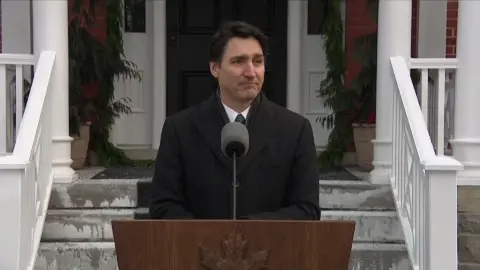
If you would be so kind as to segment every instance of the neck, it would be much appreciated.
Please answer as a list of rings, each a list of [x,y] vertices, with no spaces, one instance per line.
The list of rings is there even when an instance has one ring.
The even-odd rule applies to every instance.
[[[241,113],[247,109],[252,103],[252,101],[244,102],[235,101],[234,99],[230,98],[221,91],[220,92],[220,98],[222,102],[223,103],[227,106],[233,110],[238,113]]]

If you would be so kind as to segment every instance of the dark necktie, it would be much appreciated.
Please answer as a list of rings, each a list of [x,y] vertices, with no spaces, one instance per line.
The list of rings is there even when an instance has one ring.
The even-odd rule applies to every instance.
[[[238,114],[236,118],[235,117],[235,122],[238,122],[244,125],[245,125],[246,121],[245,117],[241,114]]]

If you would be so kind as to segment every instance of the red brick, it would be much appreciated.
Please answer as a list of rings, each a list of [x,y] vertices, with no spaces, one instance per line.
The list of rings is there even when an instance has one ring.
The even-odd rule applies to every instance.
[[[458,0],[448,0],[447,5],[447,19],[446,23],[447,27],[446,32],[446,58],[456,58],[456,43],[457,35],[458,13]]]
[[[447,19],[447,23],[446,26],[449,27],[456,27],[457,25],[457,19]]]
[[[456,39],[452,38],[447,38],[446,41],[446,45],[449,46],[455,46],[456,44]]]
[[[449,0],[447,3],[447,10],[458,10],[458,0]]]
[[[418,21],[419,4],[419,0],[413,0],[412,3],[412,26],[411,31],[412,35],[411,44],[411,57],[417,57],[418,55],[418,25],[419,19]]]
[[[455,19],[456,21],[457,17],[457,10],[453,9],[447,9],[447,19]]]
[[[95,16],[94,20],[93,25],[88,27],[89,32],[95,37],[102,42],[105,42],[107,35],[107,23],[106,19],[107,15],[106,5],[106,1],[99,1],[95,9]],[[69,21],[75,18],[76,14],[71,11],[74,4],[76,0],[69,0]],[[88,8],[90,1],[88,0],[82,0],[84,7]]]
[[[360,37],[377,31],[377,26],[372,17],[371,11],[367,10],[366,0],[348,0],[346,3],[346,16],[345,29],[346,41],[346,53],[347,57],[345,82],[348,86],[361,69],[361,65],[354,59],[355,49],[354,47],[356,39]],[[413,0],[412,13],[412,55],[417,56],[418,15],[418,0]]]

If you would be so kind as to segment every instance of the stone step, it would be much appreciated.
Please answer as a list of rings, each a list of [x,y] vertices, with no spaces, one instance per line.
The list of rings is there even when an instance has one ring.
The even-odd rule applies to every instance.
[[[365,181],[320,181],[320,204],[323,209],[361,210],[390,210],[395,211],[396,208],[391,191],[391,187],[388,185],[373,185]]]
[[[137,219],[143,219],[148,218],[148,209],[142,208],[137,210],[129,209],[86,209],[52,210],[48,211],[42,237],[42,241],[66,241],[70,242],[87,241],[109,241],[113,239],[111,225],[111,221],[117,219],[133,219],[134,215]],[[403,243],[403,236],[402,229],[395,212],[391,211],[322,211],[322,218],[325,220],[352,220],[356,221],[355,242],[361,242]]]
[[[51,195],[49,209],[82,208],[132,208],[137,206],[137,185],[138,179],[107,179],[105,180],[86,179],[67,184],[54,184]]]
[[[356,228],[354,238],[354,242],[379,243],[404,243],[404,237],[402,228],[397,216],[396,212],[392,211],[329,211],[327,210],[322,212],[322,220],[352,220],[356,222]],[[135,219],[148,219],[148,208],[140,208],[135,211]]]
[[[134,209],[72,209],[70,210],[49,210],[47,213],[47,217],[44,226],[42,237],[42,241],[58,242],[63,241],[73,242],[82,241],[112,241],[113,239],[111,221],[117,219],[133,219],[134,215]]]
[[[114,242],[53,242],[51,243],[41,243],[35,267],[35,270],[62,270],[69,269],[76,270],[117,270],[117,265],[114,246]],[[411,270],[408,256],[403,245],[397,244],[354,244],[352,248],[351,260],[349,270],[386,270],[386,269]]]
[[[322,220],[352,220],[356,222],[356,225],[354,238],[354,242],[377,243],[404,243],[403,229],[395,211],[322,211]]]
[[[395,206],[392,195],[390,185],[373,185],[366,181],[343,181],[345,180],[334,181],[322,180],[320,183],[320,204],[323,209],[365,210],[395,210]],[[150,179],[138,180],[138,207],[148,207],[148,201],[149,191],[151,183]]]

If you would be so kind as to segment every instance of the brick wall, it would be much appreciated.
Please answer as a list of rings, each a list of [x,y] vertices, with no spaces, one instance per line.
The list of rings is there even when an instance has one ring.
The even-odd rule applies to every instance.
[[[347,61],[346,66],[346,78],[345,78],[347,85],[353,80],[360,70],[361,66],[354,58],[355,50],[355,41],[357,38],[377,31],[377,26],[373,19],[372,21],[372,16],[369,10],[367,10],[366,0],[350,0],[346,2],[346,20],[345,24],[346,46]],[[412,56],[416,57],[417,52],[418,14],[418,0],[413,0],[412,15]]]
[[[446,58],[456,58],[456,47],[457,29],[458,7],[458,0],[448,0],[447,5],[447,11],[446,34]]]
[[[419,0],[413,0],[412,3],[412,15],[411,42],[411,57],[418,57],[418,22],[419,4]]]
[[[347,59],[346,62],[346,70],[345,81],[348,86],[361,69],[360,64],[354,59],[355,51],[355,40],[360,37],[366,35],[373,33],[377,31],[377,26],[370,12],[367,8],[366,1],[364,0],[350,0],[346,1],[345,30],[345,42]]]
[[[106,39],[107,32],[106,9],[106,1],[99,1],[99,3],[96,8],[95,11],[95,21],[93,25],[89,28],[91,34],[101,41],[104,42]],[[76,0],[68,0],[69,2],[69,20],[73,19],[75,15],[71,12],[73,5],[74,4]],[[88,0],[83,0],[85,6],[88,7],[90,1]]]

